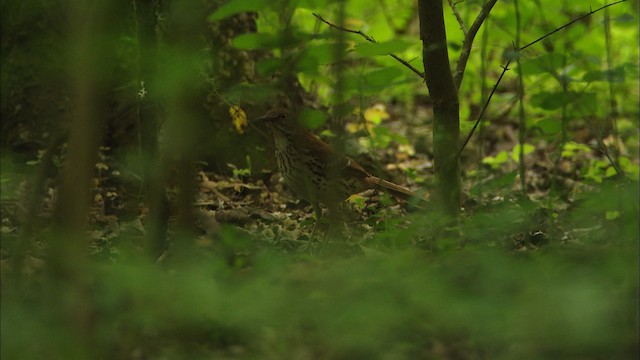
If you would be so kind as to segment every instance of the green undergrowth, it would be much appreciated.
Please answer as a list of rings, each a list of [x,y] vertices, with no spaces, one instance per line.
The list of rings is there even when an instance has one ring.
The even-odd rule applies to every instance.
[[[50,279],[18,287],[3,289],[2,320],[2,357],[6,359],[49,358],[164,358],[311,359],[409,359],[422,358],[463,359],[492,358],[496,359],[593,358],[624,359],[638,351],[637,302],[637,246],[629,244],[605,251],[575,251],[516,255],[495,251],[465,249],[435,256],[409,251],[371,257],[302,260],[269,253],[258,254],[252,268],[241,271],[231,270],[222,259],[201,257],[181,260],[166,268],[140,261],[106,265],[94,265],[80,286]]]
[[[294,256],[264,252],[254,255],[251,266],[241,269],[233,268],[224,258],[194,253],[161,266],[136,259],[113,264],[92,264],[76,283],[47,277],[19,285],[3,283],[2,316],[2,359],[160,358],[165,359],[204,358],[253,359],[462,359],[629,358],[638,351],[638,246],[633,242],[605,249],[552,249],[538,252],[510,253],[495,249],[468,248],[436,254],[408,250],[385,254],[329,258]]]
[[[210,248],[180,246],[178,238],[170,255],[158,264],[146,260],[136,250],[122,246],[115,258],[91,257],[82,273],[62,278],[43,265],[18,279],[2,269],[2,359],[332,359],[629,359],[638,353],[638,230],[637,183],[624,186],[603,186],[600,191],[575,200],[569,208],[561,211],[530,202],[487,205],[467,215],[459,230],[462,240],[443,247],[444,240],[416,234],[428,228],[418,221],[400,231],[391,229],[367,242],[336,245],[335,238],[315,247],[315,252],[285,251],[277,247],[255,246],[256,239],[239,230],[225,228],[212,241],[229,245]],[[523,242],[534,233],[545,233],[545,243],[513,246],[515,234],[525,234]]]

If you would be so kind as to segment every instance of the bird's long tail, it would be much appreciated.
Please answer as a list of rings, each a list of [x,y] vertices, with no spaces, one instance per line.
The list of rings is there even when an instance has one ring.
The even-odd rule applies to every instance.
[[[370,185],[372,189],[379,189],[397,198],[407,201],[411,200],[413,198],[418,198],[422,202],[426,203],[426,200],[418,197],[416,193],[406,188],[396,184],[379,178],[374,176],[370,176],[366,178],[366,182]]]

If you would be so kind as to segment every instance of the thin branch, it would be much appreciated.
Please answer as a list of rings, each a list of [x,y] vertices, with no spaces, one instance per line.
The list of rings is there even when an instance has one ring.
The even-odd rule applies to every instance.
[[[353,30],[349,29],[333,24],[326,20],[321,16],[313,12],[313,14],[316,18],[333,28],[343,31],[360,35],[368,41],[377,44],[378,42],[372,37],[359,30]],[[392,53],[388,53],[389,57],[390,56],[408,68],[423,79],[424,79],[424,74],[418,70],[406,61],[402,59],[396,55]]]
[[[463,19],[462,18],[455,5],[457,5],[452,1],[454,0],[447,0],[451,9],[459,24],[466,38],[468,31],[465,24]]]
[[[388,53],[388,55],[404,65],[416,74],[422,79],[424,79],[424,73],[421,72],[407,62],[396,55],[392,53]]]
[[[601,138],[597,138],[597,142],[598,142],[600,146],[599,150],[603,153],[610,163],[616,172],[619,177],[623,177],[626,175],[623,169],[621,169],[615,160],[611,157],[607,147],[604,143]]]
[[[476,35],[485,19],[487,18],[492,8],[498,0],[491,0],[484,4],[480,12],[471,27],[465,32],[463,27],[463,31],[465,35],[461,52],[454,75],[454,80],[457,88],[459,89],[463,79],[465,69],[470,55],[473,42]],[[455,4],[452,4],[452,9]],[[450,4],[452,0],[449,0]]]
[[[466,146],[470,140],[477,127],[482,119],[495,92],[499,84],[507,71],[510,70],[508,67],[512,61],[510,59],[504,66],[502,66],[503,70],[486,101],[482,110],[478,116],[476,122],[471,130],[462,146],[460,148],[457,155],[459,157]]]
[[[360,35],[366,39],[368,41],[373,43],[377,43],[377,41],[372,37],[358,30],[353,30],[345,28],[344,27],[333,24],[324,19],[321,15],[314,13],[312,13],[314,16],[331,27],[335,28],[339,30],[343,31]]]

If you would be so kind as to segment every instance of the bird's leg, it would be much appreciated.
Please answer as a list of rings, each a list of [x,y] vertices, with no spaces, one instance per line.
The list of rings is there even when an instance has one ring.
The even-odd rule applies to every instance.
[[[322,217],[322,209],[319,204],[319,202],[315,201],[317,202],[312,202],[312,206],[314,210],[315,216],[315,220],[314,225],[312,231],[309,238],[313,238],[314,236],[319,223]]]
[[[331,235],[332,237],[336,237],[340,239],[345,237],[350,231],[348,223],[349,223],[349,218],[353,215],[348,207],[344,202],[336,202],[331,204],[333,205],[328,207],[329,212],[328,217],[328,227],[327,232],[325,235],[325,239]]]
[[[312,204],[314,211],[316,219],[314,226],[311,233],[311,238],[314,237],[319,226],[323,228],[323,234],[322,239],[326,242],[333,229],[337,228],[333,225],[337,222],[340,223],[340,215],[339,206],[332,206],[328,207],[328,216],[323,216],[322,208],[320,206],[318,202]]]

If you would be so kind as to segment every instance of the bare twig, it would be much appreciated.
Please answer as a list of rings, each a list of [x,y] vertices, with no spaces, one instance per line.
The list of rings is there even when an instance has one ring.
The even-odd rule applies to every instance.
[[[467,62],[471,53],[472,44],[475,37],[485,19],[487,18],[492,8],[498,0],[489,0],[483,6],[480,12],[467,32],[463,26],[463,31],[465,35],[461,52],[458,61],[454,75],[454,80],[458,90],[462,82]],[[455,4],[451,4],[453,9]],[[450,4],[452,0],[449,0]],[[460,19],[459,22],[463,20]]]
[[[353,30],[349,29],[333,24],[326,20],[320,15],[313,13],[316,18],[333,28],[346,32],[357,34],[361,36],[366,40],[372,43],[379,43],[372,37],[359,30]],[[396,55],[392,53],[388,53],[389,57],[390,56],[408,68],[423,79],[424,79],[424,74],[418,70],[406,61],[402,59]]]
[[[321,15],[314,13],[313,14],[314,16],[331,27],[335,28],[339,30],[343,31],[360,35],[366,39],[368,41],[373,43],[377,43],[377,41],[372,37],[358,30],[353,30],[345,28],[344,27],[333,24],[324,19]]]
[[[618,176],[623,177],[626,175],[623,169],[619,167],[618,163],[612,158],[609,151],[608,152],[608,147],[604,143],[601,138],[598,138],[597,140],[600,146],[600,150],[605,156],[616,172]]]
[[[461,16],[456,7],[456,4],[452,1],[454,0],[447,0],[451,9],[459,24],[466,38],[468,31]]]

